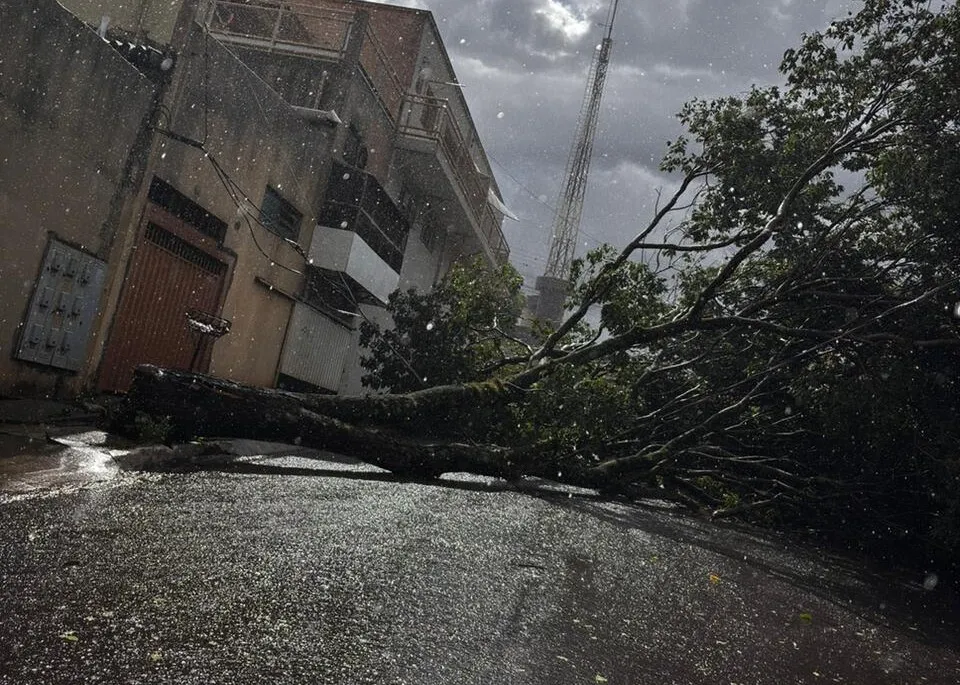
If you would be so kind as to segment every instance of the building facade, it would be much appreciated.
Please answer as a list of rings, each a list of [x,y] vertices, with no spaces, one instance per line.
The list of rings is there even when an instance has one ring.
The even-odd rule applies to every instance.
[[[32,147],[1,150],[2,239],[15,248],[17,287],[0,312],[0,339],[9,350],[0,361],[0,394],[126,390],[136,364],[149,363],[198,370],[249,384],[328,392],[360,392],[358,323],[365,318],[385,323],[383,305],[393,289],[431,287],[458,258],[481,253],[491,265],[507,260],[498,189],[430,12],[349,0],[314,0],[302,3],[173,1],[130,3],[64,0],[76,18],[48,0],[31,0],[34,10],[5,8],[1,33],[9,27],[21,43],[0,48],[15,67],[5,71],[1,149],[8,140],[28,140]],[[81,125],[44,124],[44,118],[63,116],[63,104]],[[53,37],[61,61],[44,61]],[[71,281],[57,259],[83,275]],[[56,190],[71,197],[68,203],[53,200]],[[96,96],[80,97],[94,83]]]

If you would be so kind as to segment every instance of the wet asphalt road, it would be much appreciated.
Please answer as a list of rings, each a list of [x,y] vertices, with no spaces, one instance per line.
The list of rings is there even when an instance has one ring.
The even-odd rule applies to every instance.
[[[859,575],[820,555],[730,527],[713,526],[661,508],[605,503],[585,493],[544,486],[521,492],[500,481],[460,476],[433,485],[397,481],[373,468],[331,458],[319,461],[295,457],[256,459],[217,470],[161,474],[125,473],[67,490],[18,492],[0,498],[0,683],[457,683],[559,684],[960,683],[958,634],[937,594]]]

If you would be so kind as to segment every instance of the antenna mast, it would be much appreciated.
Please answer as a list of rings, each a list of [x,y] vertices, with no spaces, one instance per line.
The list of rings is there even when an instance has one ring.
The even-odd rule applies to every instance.
[[[612,33],[619,0],[611,0],[605,24],[606,33],[599,47],[594,54],[578,119],[576,132],[568,158],[561,190],[554,219],[549,256],[544,275],[537,279],[536,287],[539,293],[533,313],[535,318],[558,325],[562,316],[563,306],[569,287],[571,264],[578,239],[581,218],[602,97],[612,46]]]

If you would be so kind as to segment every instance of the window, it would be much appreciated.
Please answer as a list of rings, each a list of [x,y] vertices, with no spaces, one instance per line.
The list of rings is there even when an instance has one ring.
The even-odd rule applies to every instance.
[[[227,224],[190,199],[171,185],[158,177],[154,177],[149,188],[149,201],[163,208],[184,222],[193,226],[202,233],[215,239],[219,245],[223,243],[227,230]]]
[[[396,272],[400,271],[407,239],[410,229],[409,223],[376,178],[370,174],[339,163],[333,163],[325,201],[318,215],[318,225],[354,232],[382,259]]]
[[[442,243],[444,239],[444,231],[439,221],[433,212],[428,211],[423,213],[421,223],[420,239],[423,244],[431,253],[435,252]]]
[[[348,328],[353,328],[356,324],[356,315],[359,311],[357,301],[353,294],[348,291],[349,281],[338,275],[329,273],[319,269],[309,269],[302,293],[302,298],[305,304],[315,309]]]
[[[361,169],[365,168],[368,160],[368,152],[360,133],[352,123],[348,128],[344,148],[343,156],[346,163]]]
[[[419,239],[430,252],[435,252],[442,243],[445,237],[445,232],[441,225],[439,218],[430,201],[425,199],[417,190],[408,186],[404,186],[400,194],[398,205],[402,215],[412,224],[419,228]]]
[[[298,240],[302,215],[296,208],[282,197],[276,189],[267,186],[261,207],[260,222],[268,229],[280,236],[294,241]]]

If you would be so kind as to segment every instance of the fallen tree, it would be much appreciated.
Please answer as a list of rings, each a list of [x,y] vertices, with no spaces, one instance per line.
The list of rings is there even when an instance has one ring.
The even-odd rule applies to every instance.
[[[481,342],[498,335],[497,364],[481,354],[487,372],[455,376],[487,380],[355,399],[250,388],[202,376],[146,367],[136,373],[127,413],[169,417],[177,437],[228,435],[289,441],[344,453],[396,473],[421,477],[464,471],[500,477],[538,476],[634,496],[660,496],[723,515],[750,515],[769,509],[784,520],[861,523],[889,538],[917,537],[948,550],[959,539],[960,467],[954,456],[960,338],[950,314],[960,281],[960,129],[960,95],[951,85],[960,69],[960,10],[952,5],[933,11],[921,2],[867,0],[862,11],[804,39],[783,61],[787,87],[755,88],[745,97],[691,102],[680,115],[691,135],[672,144],[662,167],[681,178],[645,228],[621,251],[595,251],[580,264],[568,314],[558,328],[530,346],[490,322],[458,340]],[[404,336],[395,336],[380,353],[397,355],[393,379],[406,367],[419,383],[432,356],[402,348]],[[586,314],[599,308],[599,328],[586,325]],[[836,182],[838,172],[850,179],[848,189]]]

